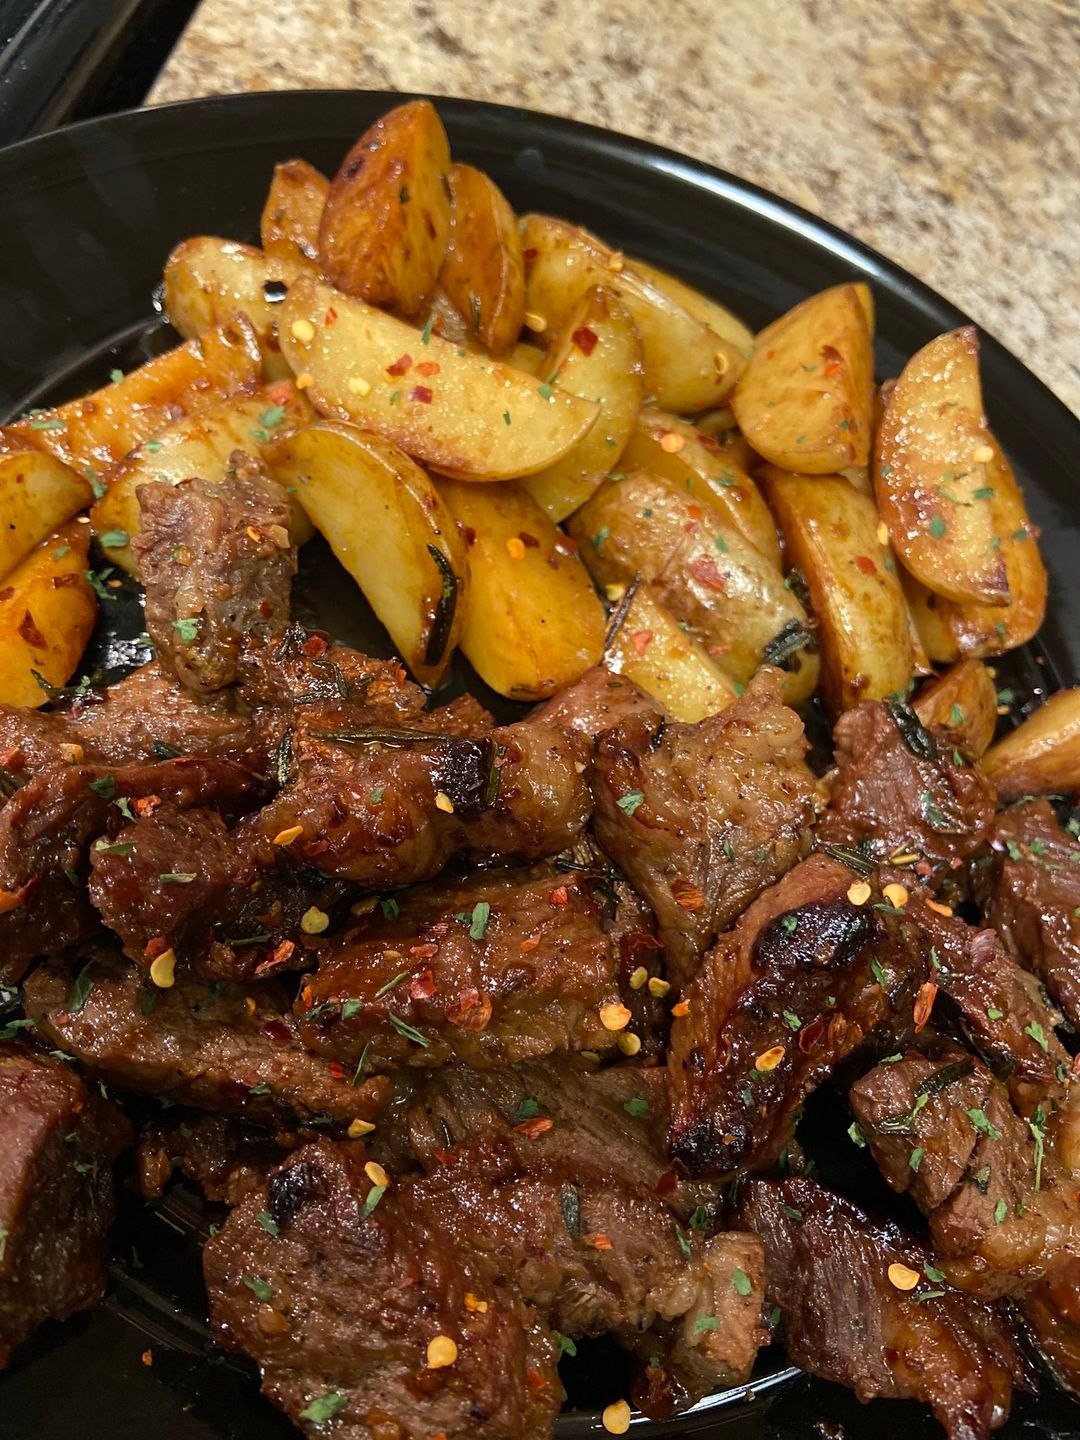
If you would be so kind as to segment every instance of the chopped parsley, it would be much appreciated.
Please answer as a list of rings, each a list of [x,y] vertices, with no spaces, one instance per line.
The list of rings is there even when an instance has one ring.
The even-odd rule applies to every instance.
[[[172,621],[172,626],[177,632],[180,641],[187,644],[195,641],[198,635],[199,625],[198,619],[193,617],[187,617]]]
[[[740,1296],[747,1296],[751,1293],[752,1287],[751,1281],[744,1271],[740,1267],[735,1267],[732,1273],[731,1285]]]
[[[299,1413],[299,1418],[310,1421],[315,1424],[322,1424],[334,1418],[346,1407],[347,1401],[345,1396],[336,1391],[329,1391],[311,1401],[307,1407]]]
[[[262,1302],[267,1302],[271,1300],[273,1293],[272,1288],[263,1278],[257,1277],[243,1277],[243,1284]]]
[[[644,796],[642,792],[638,791],[634,791],[620,798],[617,802],[618,807],[628,816],[632,817],[644,800]]]

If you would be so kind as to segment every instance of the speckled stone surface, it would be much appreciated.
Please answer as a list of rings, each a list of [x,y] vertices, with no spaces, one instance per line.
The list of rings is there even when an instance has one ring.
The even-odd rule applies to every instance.
[[[1010,348],[1080,414],[1080,7],[1075,0],[538,0],[285,0],[204,0],[150,96],[152,103],[244,90],[341,87],[417,90],[525,105],[642,136],[717,165],[805,206],[881,250],[954,301]]]

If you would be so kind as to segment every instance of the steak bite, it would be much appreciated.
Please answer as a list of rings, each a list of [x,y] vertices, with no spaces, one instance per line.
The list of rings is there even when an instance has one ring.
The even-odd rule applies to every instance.
[[[289,514],[285,492],[263,472],[256,459],[236,450],[221,483],[192,478],[173,485],[156,482],[138,486],[141,531],[133,543],[145,589],[146,625],[161,661],[190,689],[206,693],[218,690],[238,679],[242,652],[282,633],[288,624],[291,580],[296,568],[296,555],[288,532]]]
[[[511,1289],[493,1281],[467,1246],[454,1244],[436,1215],[416,1204],[408,1189],[385,1189],[367,1174],[361,1148],[321,1141],[296,1152],[269,1180],[265,1188],[243,1200],[203,1251],[212,1322],[222,1341],[245,1350],[260,1367],[264,1393],[306,1433],[315,1437],[328,1420],[342,1440],[369,1440],[373,1435],[436,1436],[456,1440],[548,1440],[563,1397],[556,1370],[558,1347],[542,1318]]]
[[[768,669],[755,677],[745,695],[721,712],[696,724],[669,723],[643,709],[598,737],[593,785],[596,807],[594,826],[597,843],[653,908],[667,957],[669,978],[679,987],[689,982],[706,948],[763,889],[775,881],[805,853],[817,805],[817,789],[803,758],[807,749],[801,719],[779,699],[783,676]]]
[[[437,884],[401,894],[393,917],[376,917],[318,951],[318,972],[307,977],[296,1003],[302,1039],[310,1049],[355,1066],[365,1053],[369,1071],[401,1063],[429,1067],[457,1060],[478,1067],[509,1064],[567,1049],[605,1049],[615,1044],[619,1006],[614,951],[602,927],[591,881],[581,875],[540,867],[530,871],[479,871],[463,881]],[[605,1027],[604,1012],[615,1017]]]
[[[388,1083],[379,1077],[354,1086],[341,1066],[329,1065],[303,1049],[284,996],[273,986],[261,986],[256,993],[222,982],[211,985],[180,980],[166,990],[145,987],[138,971],[116,955],[95,957],[84,965],[75,984],[66,969],[52,965],[39,967],[25,980],[25,1010],[48,1041],[73,1055],[87,1072],[125,1089],[208,1110],[240,1115],[270,1125],[299,1121],[347,1125],[355,1118],[371,1120],[386,1098]]]
[[[531,711],[530,719],[560,725],[592,738],[628,720],[639,718],[652,721],[665,716],[664,708],[632,681],[607,669],[601,665],[588,670],[578,681]]]
[[[140,1196],[150,1202],[160,1198],[177,1170],[201,1189],[207,1200],[235,1205],[247,1195],[261,1188],[269,1173],[301,1142],[294,1132],[280,1132],[272,1136],[232,1116],[188,1113],[182,1119],[164,1119],[147,1124],[140,1134],[136,1151],[136,1176]]]
[[[1059,825],[1051,805],[1043,798],[1015,804],[996,816],[990,839],[993,852],[988,865],[973,868],[974,883],[988,924],[997,932],[1014,959],[1041,979],[1051,997],[1074,1027],[1080,1027],[1080,842]]]
[[[0,1044],[0,1252],[0,1370],[8,1364],[12,1350],[48,1318],[64,1319],[99,1302],[106,1283],[106,1239],[114,1217],[113,1161],[131,1141],[130,1127],[117,1106],[100,1095],[66,1064],[16,1045]]]
[[[848,899],[854,876],[837,860],[815,853],[760,896],[710,951],[685,995],[686,1012],[673,1022],[668,1063],[672,1099],[671,1152],[693,1175],[721,1175],[741,1167],[760,1168],[774,1160],[791,1136],[800,1104],[833,1068],[880,1027],[907,1026],[920,973],[905,951],[889,942],[871,907]]]
[[[993,819],[996,801],[993,789],[979,770],[949,744],[947,733],[925,728],[908,705],[897,702],[867,701],[842,715],[834,728],[836,766],[829,805],[815,832],[820,843],[859,848],[880,863],[897,854],[912,853],[938,874],[954,869],[985,840]]]
[[[1007,1417],[1013,1384],[1026,1380],[1024,1364],[1001,1317],[984,1302],[925,1275],[934,1262],[928,1249],[891,1222],[876,1222],[850,1202],[805,1178],[779,1181],[750,1177],[740,1191],[736,1221],[763,1238],[767,1257],[769,1301],[780,1310],[783,1338],[791,1361],[814,1375],[849,1386],[863,1403],[875,1398],[916,1399],[928,1403],[951,1440],[982,1440]]]

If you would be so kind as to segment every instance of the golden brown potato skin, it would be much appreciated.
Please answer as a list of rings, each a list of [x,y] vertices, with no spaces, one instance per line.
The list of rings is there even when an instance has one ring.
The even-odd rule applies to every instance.
[[[450,152],[446,132],[429,101],[410,101],[390,111],[367,130],[350,150],[332,183],[321,219],[318,242],[320,268],[335,287],[375,305],[394,307],[406,316],[418,312],[440,273],[450,233]]]
[[[0,578],[5,577],[47,536],[88,504],[92,496],[91,487],[85,478],[52,456],[40,451],[27,449],[0,454]]]
[[[947,728],[962,738],[965,751],[974,758],[982,756],[992,742],[997,722],[997,698],[994,682],[986,666],[978,660],[964,659],[925,686],[912,701],[912,706],[924,724]]]
[[[740,378],[730,403],[743,436],[758,454],[783,469],[805,474],[829,474],[868,463],[873,387],[871,338],[865,300],[856,286],[843,284],[810,297],[759,332],[753,357]]]
[[[984,769],[1003,801],[1014,800],[1025,794],[1075,794],[1080,792],[1080,687],[1057,692],[1016,729],[989,749],[983,760]]]
[[[319,229],[330,186],[328,178],[303,159],[295,159],[276,166],[260,221],[260,234],[263,251],[269,256],[281,256],[292,261],[313,263],[317,259]]]
[[[35,670],[49,686],[63,687],[74,673],[92,630],[98,605],[87,579],[89,527],[72,522],[38,545],[6,578],[0,590],[0,703],[37,708],[49,698],[34,676]]]
[[[504,355],[514,347],[522,327],[525,308],[524,254],[514,212],[502,192],[486,174],[466,164],[453,164],[448,177],[453,198],[449,238],[439,277],[440,284],[466,323],[471,337],[479,340],[492,355]]]

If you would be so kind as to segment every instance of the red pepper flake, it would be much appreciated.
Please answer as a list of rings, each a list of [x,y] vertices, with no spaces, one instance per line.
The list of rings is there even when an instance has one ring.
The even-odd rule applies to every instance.
[[[669,1169],[660,1176],[654,1187],[654,1193],[660,1197],[664,1197],[673,1193],[679,1186],[679,1175],[675,1170]]]
[[[162,802],[160,796],[154,794],[132,801],[132,809],[139,817],[146,817],[153,814]]]
[[[399,358],[390,365],[386,367],[386,374],[397,377],[404,375],[411,367],[413,362],[411,356],[407,353],[403,353]]]
[[[337,310],[333,307],[329,307],[326,312],[324,322],[328,326],[336,322],[337,317]]]
[[[427,378],[431,377],[440,373],[440,366],[438,362],[430,361],[424,361],[417,364],[415,367],[419,376]]]
[[[302,847],[303,852],[306,858],[313,859],[326,851],[330,848],[330,841],[325,839],[314,840],[305,843]]]
[[[311,634],[305,642],[302,648],[302,652],[306,658],[320,658],[325,654],[329,647],[328,641],[323,636],[316,634]]]
[[[528,952],[534,950],[539,947],[541,936],[538,934],[534,934],[527,937],[520,942],[519,949],[524,952]]]
[[[456,1005],[447,1011],[447,1019],[451,1024],[471,1032],[479,1032],[485,1030],[490,1021],[492,1013],[492,1003],[488,997],[475,988],[471,988],[461,994]]]
[[[932,981],[926,981],[921,987],[916,998],[914,1009],[915,1031],[920,1032],[929,1020],[938,991],[938,985]]]
[[[859,570],[864,574],[869,576],[877,574],[877,568],[874,563],[869,557],[862,555],[858,555],[854,558],[854,562]]]
[[[417,1001],[430,999],[434,995],[436,987],[433,975],[430,969],[424,969],[411,979],[408,988],[410,998]]]
[[[566,885],[562,885],[557,887],[550,892],[549,900],[552,905],[568,905],[568,894]]]
[[[597,334],[587,327],[581,327],[572,332],[572,343],[586,356],[590,356],[598,342]]]
[[[605,1232],[597,1232],[591,1239],[591,1243],[596,1250],[605,1251],[610,1251],[614,1248],[612,1242]]]
[[[263,1033],[274,1042],[280,1044],[288,1044],[291,1040],[291,1035],[289,1030],[281,1020],[271,1019],[261,1027]]]
[[[169,943],[165,936],[154,936],[146,944],[143,952],[144,958],[152,960],[164,953],[169,947]]]
[[[29,609],[27,609],[18,627],[18,633],[26,643],[36,648],[44,649],[47,642],[37,626]]]
[[[554,1128],[554,1121],[548,1117],[539,1116],[523,1121],[514,1127],[515,1131],[524,1135],[530,1139],[536,1139]]]
[[[798,1034],[798,1045],[801,1052],[807,1054],[811,1054],[823,1034],[825,1027],[825,1022],[823,1016],[818,1016],[808,1024],[802,1027]]]
[[[81,578],[79,574],[75,573],[69,573],[64,575],[53,577],[52,585],[54,589],[67,588],[72,587],[80,583]],[[113,587],[113,582],[109,580],[108,584]]]
[[[541,1373],[534,1369],[530,1368],[525,1371],[526,1384],[530,1389],[538,1391],[546,1389],[548,1384],[547,1380]],[[445,1433],[441,1440],[446,1440]],[[439,1436],[434,1439],[439,1440]]]
[[[820,353],[825,363],[823,373],[827,376],[833,375],[842,367],[843,359],[839,351],[831,345],[825,344],[821,349]]]
[[[431,404],[433,397],[433,392],[429,387],[418,385],[412,388],[408,395],[408,399],[415,402],[427,404]]]
[[[20,907],[31,887],[30,882],[15,891],[0,890],[0,914],[8,913]]]
[[[538,538],[527,532],[520,532],[518,537],[526,548],[539,548],[540,542]]]
[[[286,939],[281,941],[272,953],[271,960],[276,964],[283,964],[289,960],[293,954],[296,948],[295,943],[290,940]]]
[[[717,593],[725,593],[725,584],[724,577],[714,562],[710,558],[702,556],[698,558],[690,567],[690,573],[696,580],[707,588]]]
[[[294,386],[291,380],[283,379],[267,387],[267,394],[274,403],[280,405],[287,405],[294,397]]]
[[[537,248],[533,247],[528,247],[523,250],[523,259],[528,262],[533,260],[538,256],[539,252]]]
[[[331,1061],[328,1066],[329,1074],[336,1079],[344,1078],[345,1072],[344,1066],[339,1062],[335,1061]]]
[[[643,629],[633,633],[630,638],[635,651],[638,656],[643,656],[653,638],[653,632],[649,629]]]
[[[689,504],[687,507],[687,513],[692,520],[699,521],[702,517],[702,512],[701,507],[695,504]]]
[[[700,888],[690,882],[680,878],[676,878],[671,883],[671,893],[677,904],[683,909],[689,911],[695,911],[703,908],[705,904],[705,898]]]

